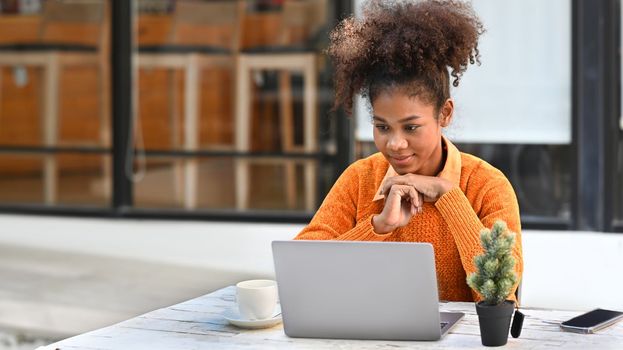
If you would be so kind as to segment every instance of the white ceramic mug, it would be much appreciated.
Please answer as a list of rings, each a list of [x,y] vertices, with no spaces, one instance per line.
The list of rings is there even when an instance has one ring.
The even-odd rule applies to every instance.
[[[250,280],[241,282],[236,285],[236,293],[238,306],[240,314],[243,318],[251,320],[267,319],[273,315],[277,302],[278,294],[276,281],[272,280]]]

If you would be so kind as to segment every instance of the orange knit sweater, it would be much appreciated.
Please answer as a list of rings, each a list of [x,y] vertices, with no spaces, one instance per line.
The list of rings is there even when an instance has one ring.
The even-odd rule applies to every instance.
[[[381,213],[384,204],[383,200],[372,201],[385,176],[393,172],[382,154],[378,153],[354,163],[347,168],[334,185],[311,221],[294,239],[309,240],[394,241],[431,243],[434,247],[440,300],[465,301],[479,300],[480,296],[469,288],[466,282],[466,275],[475,271],[474,257],[482,253],[478,234],[485,227],[490,228],[496,220],[500,219],[506,222],[510,230],[516,233],[516,243],[513,252],[516,262],[515,268],[520,281],[523,269],[519,208],[516,197],[511,185],[502,172],[477,157],[459,151],[451,142],[444,138],[447,161],[439,175],[455,183],[455,188],[443,195],[434,203],[425,203],[421,214],[414,216],[408,225],[383,235],[375,234],[371,222],[372,216]],[[513,293],[508,299],[515,299]]]

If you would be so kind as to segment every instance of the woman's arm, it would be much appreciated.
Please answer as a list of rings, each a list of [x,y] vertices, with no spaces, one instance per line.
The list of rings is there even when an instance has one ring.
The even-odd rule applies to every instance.
[[[379,235],[374,233],[371,221],[373,214],[368,215],[357,222],[357,215],[358,207],[363,204],[359,203],[360,177],[366,168],[359,161],[348,167],[335,183],[311,221],[295,238],[298,240],[338,240],[383,241],[389,234]]]
[[[484,228],[491,228],[495,220],[504,220],[510,230],[516,234],[516,242],[512,253],[516,261],[515,270],[519,281],[512,289],[509,299],[515,300],[514,293],[522,277],[523,267],[521,233],[519,209],[516,196],[510,183],[500,171],[493,172],[488,171],[483,174],[473,174],[473,187],[479,188],[478,193],[470,194],[474,206],[458,186],[454,188],[439,198],[435,205],[448,225],[459,252],[462,264],[467,275],[476,271],[474,257],[481,254],[483,250],[480,243],[480,231]],[[480,295],[473,291],[474,299],[481,300]],[[477,212],[473,209],[477,207]]]

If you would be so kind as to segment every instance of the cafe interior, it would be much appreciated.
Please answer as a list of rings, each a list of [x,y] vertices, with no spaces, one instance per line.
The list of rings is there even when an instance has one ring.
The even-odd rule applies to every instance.
[[[133,2],[130,58],[132,81],[127,90],[132,95],[126,104],[131,110],[122,120],[113,122],[114,87],[113,60],[121,51],[111,39],[111,2],[102,0],[3,1],[0,19],[0,143],[5,147],[0,157],[0,202],[18,206],[81,207],[106,210],[113,198],[114,159],[113,154],[115,130],[132,130],[125,149],[134,157],[125,159],[123,180],[132,183],[132,207],[159,210],[277,210],[311,212],[334,173],[335,137],[328,113],[330,107],[329,68],[321,53],[326,45],[329,26],[333,24],[335,5],[326,0],[284,1],[250,1],[142,0]]]

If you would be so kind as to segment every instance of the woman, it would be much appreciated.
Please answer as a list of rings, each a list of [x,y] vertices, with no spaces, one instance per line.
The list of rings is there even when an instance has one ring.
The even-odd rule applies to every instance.
[[[372,1],[365,4],[362,19],[348,18],[333,31],[328,52],[335,66],[336,108],[342,106],[350,113],[354,94],[360,93],[370,101],[373,113],[374,140],[379,152],[348,167],[334,185],[310,223],[296,238],[308,240],[339,240],[429,242],[434,245],[440,300],[471,301],[481,298],[466,284],[466,275],[475,271],[474,257],[482,252],[478,233],[485,227],[490,228],[496,220],[504,220],[512,231],[517,233],[513,254],[516,260],[516,271],[520,281],[523,268],[518,203],[511,184],[500,171],[477,157],[460,152],[441,132],[453,119],[454,103],[449,94],[450,74],[456,87],[468,65],[479,60],[478,37],[485,31],[470,5],[459,1],[426,0],[422,1]]]

